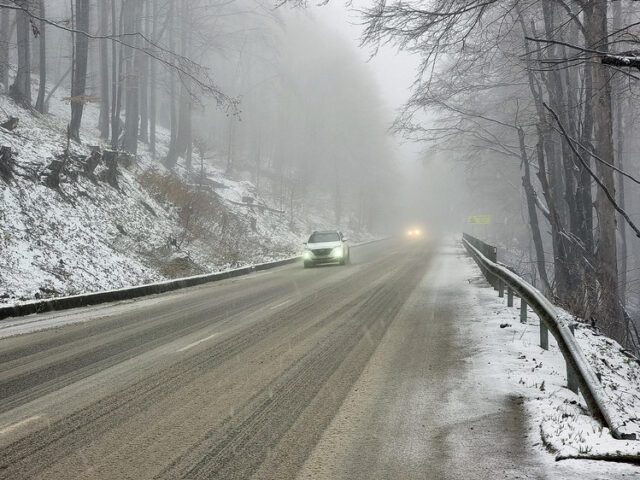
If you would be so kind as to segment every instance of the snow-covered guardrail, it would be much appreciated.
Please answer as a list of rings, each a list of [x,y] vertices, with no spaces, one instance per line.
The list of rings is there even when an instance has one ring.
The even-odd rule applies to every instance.
[[[498,282],[500,292],[505,284],[521,298],[521,305],[529,305],[535,312],[546,329],[552,333],[565,360],[568,371],[568,377],[574,377],[592,415],[605,423],[610,430],[613,437],[617,439],[636,440],[636,434],[624,430],[625,423],[614,409],[609,406],[609,402],[597,377],[589,365],[583,352],[574,337],[569,325],[558,316],[554,306],[541,292],[504,266],[490,260],[464,237],[462,243],[485,275],[493,277],[491,283]]]
[[[246,266],[214,273],[200,275],[112,290],[69,296],[22,302],[17,304],[0,307],[0,320],[8,318],[53,311],[63,310],[117,301],[127,300],[148,295],[165,293],[171,291],[226,279],[293,263],[300,260],[300,255],[281,260]],[[352,249],[388,239],[387,237],[368,241],[353,245]]]

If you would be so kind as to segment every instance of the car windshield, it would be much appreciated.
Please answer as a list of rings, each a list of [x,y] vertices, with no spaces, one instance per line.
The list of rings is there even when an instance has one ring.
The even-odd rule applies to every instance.
[[[337,232],[317,232],[312,234],[310,238],[308,243],[317,243],[332,242],[339,241],[340,238]]]

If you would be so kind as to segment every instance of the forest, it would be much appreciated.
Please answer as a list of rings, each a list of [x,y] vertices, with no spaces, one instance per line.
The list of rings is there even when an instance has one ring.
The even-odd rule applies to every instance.
[[[603,330],[608,335],[637,350],[640,307],[640,202],[637,122],[640,51],[638,46],[639,2],[620,0],[569,1],[535,0],[480,1],[436,0],[399,2],[379,1],[364,11],[364,41],[375,48],[389,43],[421,59],[412,94],[393,126],[397,132],[425,144],[429,156],[459,166],[467,184],[467,212],[481,207],[494,216],[494,225],[478,235],[512,253],[516,266],[539,288],[565,308]]]
[[[385,112],[367,72],[353,65],[353,53],[338,39],[324,40],[322,28],[304,15],[264,1],[71,0],[2,1],[0,11],[0,83],[15,102],[46,115],[51,96],[62,90],[69,105],[68,138],[82,143],[83,112],[89,103],[99,106],[99,130],[105,146],[134,155],[142,144],[167,168],[172,169],[181,158],[190,170],[195,158],[222,163],[227,173],[245,174],[279,208],[295,205],[303,211],[307,201],[331,199],[335,221],[373,227],[386,207],[369,194],[373,189],[382,193],[388,184],[392,154],[387,144]],[[159,127],[170,131],[165,151],[159,144]]]

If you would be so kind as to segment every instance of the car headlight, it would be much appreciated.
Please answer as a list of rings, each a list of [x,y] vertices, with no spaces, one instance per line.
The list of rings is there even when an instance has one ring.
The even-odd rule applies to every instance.
[[[303,259],[307,260],[311,259],[312,255],[311,251],[307,250],[305,250],[302,255]]]
[[[342,258],[344,254],[344,250],[343,247],[335,247],[332,252],[332,256],[336,258]]]

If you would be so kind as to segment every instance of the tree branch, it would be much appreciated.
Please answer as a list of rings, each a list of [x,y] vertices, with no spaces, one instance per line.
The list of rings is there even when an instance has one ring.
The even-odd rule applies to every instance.
[[[126,32],[116,35],[94,35],[84,31],[72,28],[40,16],[31,11],[28,7],[18,3],[12,4],[0,3],[0,9],[6,9],[25,12],[30,18],[67,32],[84,36],[91,39],[104,40],[111,40],[119,44],[143,53],[171,69],[177,71],[179,75],[187,77],[205,93],[215,98],[219,105],[223,106],[234,115],[238,115],[238,108],[239,100],[228,96],[209,78],[205,68],[189,59],[159,45],[140,32]],[[149,45],[158,51],[154,52],[147,48],[142,48],[121,39],[130,37],[140,37]],[[170,59],[162,58],[162,55],[168,55]]]
[[[598,185],[602,189],[606,196],[617,212],[621,214],[638,238],[640,238],[640,231],[629,217],[625,210],[620,207],[612,194],[609,190],[597,176],[590,167],[575,147],[555,111],[544,102],[543,101],[544,108],[550,112],[557,124],[563,136],[566,140],[572,151],[580,161],[582,165]]]

